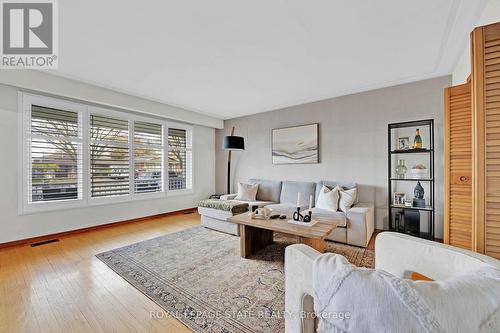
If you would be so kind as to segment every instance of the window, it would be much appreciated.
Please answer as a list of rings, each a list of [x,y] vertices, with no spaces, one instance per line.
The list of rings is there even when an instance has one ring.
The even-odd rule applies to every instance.
[[[190,133],[187,129],[177,128],[168,128],[168,168],[169,190],[177,190],[192,189],[192,142]]]
[[[129,129],[127,120],[92,114],[90,117],[90,143],[91,197],[116,196],[129,194],[130,165],[129,142]]]
[[[134,189],[135,193],[161,192],[163,188],[163,162],[163,126],[160,124],[136,121],[134,125],[134,168],[135,172],[134,179]]]
[[[73,200],[81,198],[82,192],[81,153],[81,145],[82,139],[81,134],[80,117],[78,112],[69,111],[35,105],[31,105],[30,112],[30,125],[31,129],[30,138],[30,175],[29,184],[30,190],[29,203],[65,200]]]
[[[20,212],[32,212],[157,197],[167,196],[168,192],[182,193],[192,189],[192,127],[167,122],[163,120],[139,116],[125,112],[113,111],[51,98],[21,93],[22,109],[20,126],[22,137],[20,144],[22,151],[20,163],[23,167]]]

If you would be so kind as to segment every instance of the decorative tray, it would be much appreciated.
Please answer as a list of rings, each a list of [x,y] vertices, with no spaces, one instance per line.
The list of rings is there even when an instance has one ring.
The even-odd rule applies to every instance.
[[[319,222],[317,220],[313,220],[310,222],[306,222],[296,221],[292,219],[291,219],[287,221],[287,223],[292,224],[303,226],[310,227],[314,226],[314,225]]]

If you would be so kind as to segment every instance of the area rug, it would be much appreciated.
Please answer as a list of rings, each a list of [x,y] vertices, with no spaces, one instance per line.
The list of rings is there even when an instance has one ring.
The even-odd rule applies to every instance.
[[[176,318],[196,332],[284,332],[284,250],[287,245],[293,244],[293,240],[281,234],[275,234],[275,243],[260,251],[247,260],[239,256],[239,238],[234,236],[200,227],[190,229],[148,240],[99,254],[97,257],[136,288],[160,306],[170,315]],[[372,267],[374,262],[374,252],[370,250],[331,242],[327,242],[326,251],[342,254],[352,263],[359,266]]]

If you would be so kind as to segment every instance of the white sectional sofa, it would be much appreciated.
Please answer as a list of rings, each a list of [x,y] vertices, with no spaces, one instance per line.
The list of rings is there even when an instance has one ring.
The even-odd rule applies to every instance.
[[[350,189],[357,187],[357,183],[349,182],[325,181],[314,182],[280,181],[257,179],[250,179],[248,183],[259,185],[255,202],[247,202],[250,209],[254,206],[271,208],[275,214],[287,215],[289,219],[296,208],[297,193],[301,192],[301,210],[307,210],[310,194],[313,198],[314,205],[323,185],[330,187],[340,186],[345,189]],[[326,238],[330,240],[366,248],[374,230],[374,207],[372,203],[365,203],[357,202],[345,213],[341,211],[334,212],[313,208],[313,218],[338,223],[338,227]],[[234,214],[230,212],[222,212],[212,208],[198,207],[201,215],[201,224],[205,227],[239,236],[238,226],[225,220]],[[221,197],[221,200],[234,200],[236,193]]]

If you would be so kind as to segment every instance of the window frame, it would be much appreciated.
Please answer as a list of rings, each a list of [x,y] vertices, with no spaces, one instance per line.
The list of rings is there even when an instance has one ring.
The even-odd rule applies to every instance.
[[[182,123],[172,122],[168,122],[168,126],[166,128],[166,135],[164,135],[165,145],[165,156],[164,160],[166,164],[165,169],[167,173],[166,183],[165,185],[167,190],[168,196],[177,196],[186,195],[194,193],[194,156],[193,131],[193,127]],[[191,187],[186,189],[172,190],[169,189],[169,182],[170,176],[168,170],[168,155],[171,148],[168,144],[168,131],[170,128],[177,129],[181,129],[186,130],[186,137],[190,139],[191,143],[191,148],[186,148],[188,147],[179,150],[191,151]]]
[[[83,102],[75,102],[62,98],[44,96],[20,91],[18,95],[18,107],[19,111],[18,124],[18,175],[18,211],[20,215],[50,211],[119,203],[142,200],[167,198],[173,196],[193,194],[194,182],[194,166],[193,125],[169,121],[158,117],[143,115],[125,111],[120,111]],[[50,201],[31,202],[30,188],[31,166],[31,105],[36,105],[69,111],[78,112],[79,118],[79,130],[81,134],[77,141],[81,141],[81,155],[79,159],[79,170],[82,183],[78,199]],[[129,194],[105,197],[92,197],[91,190],[90,146],[92,141],[90,137],[91,132],[90,121],[92,114],[120,118],[128,121],[129,178]],[[134,130],[136,121],[158,124],[162,126],[163,137],[162,158],[162,191],[142,193],[135,193],[135,153]],[[168,155],[168,128],[185,129],[191,143],[191,148],[185,150],[190,150],[192,155],[191,172],[191,188],[176,190],[169,190]]]
[[[154,197],[159,194],[166,192],[167,188],[165,187],[168,179],[168,174],[166,177],[166,172],[168,165],[166,165],[166,160],[168,157],[167,148],[165,145],[165,140],[167,127],[165,123],[154,122],[149,119],[143,119],[137,118],[132,122],[131,129],[132,140],[131,140],[133,159],[133,166],[130,166],[134,173],[132,178],[131,189],[132,193],[136,196],[144,197],[142,196]],[[135,185],[135,150],[136,146],[135,139],[135,128],[136,122],[159,124],[161,125],[162,135],[161,146],[156,145],[152,144],[138,144],[140,148],[150,147],[154,149],[160,149],[162,153],[161,162],[161,170],[162,174],[161,181],[161,191],[151,192],[136,192]]]
[[[135,121],[140,121],[161,124],[163,129],[166,128],[166,121],[162,120],[135,115],[120,111],[111,110],[100,107],[89,106],[86,118],[89,125],[88,130],[89,141],[86,145],[88,151],[86,155],[88,182],[87,196],[89,205],[97,205],[126,202],[138,200],[162,198],[166,197],[164,175],[162,178],[162,191],[149,193],[135,193],[134,190],[135,158],[134,153],[134,127]],[[116,196],[102,197],[92,197],[90,182],[91,182],[90,167],[90,146],[91,142],[90,135],[90,119],[93,114],[124,119],[128,120],[128,129],[129,169],[129,194]],[[163,174],[165,174],[165,154],[164,152],[162,167]]]
[[[84,177],[84,158],[85,132],[83,128],[83,123],[85,108],[80,104],[65,100],[25,93],[19,96],[19,104],[21,108],[20,116],[19,145],[19,164],[18,168],[19,172],[21,188],[19,194],[18,206],[20,211],[24,213],[40,212],[61,209],[67,209],[81,207],[85,205],[85,195],[84,197],[86,183]],[[77,199],[31,202],[31,191],[32,159],[31,140],[33,136],[31,132],[31,105],[35,105],[68,111],[77,112],[79,117],[79,137],[71,140],[81,144],[82,148],[79,158],[78,167],[82,183]]]

